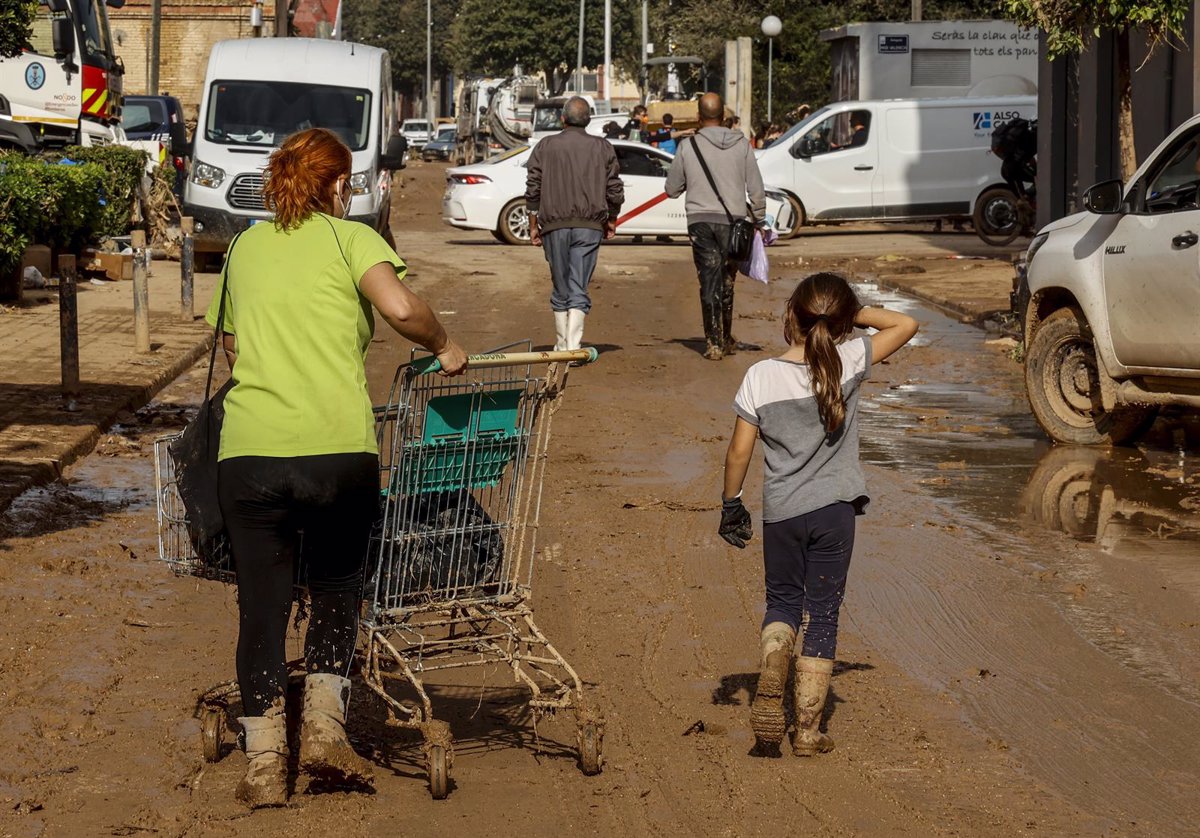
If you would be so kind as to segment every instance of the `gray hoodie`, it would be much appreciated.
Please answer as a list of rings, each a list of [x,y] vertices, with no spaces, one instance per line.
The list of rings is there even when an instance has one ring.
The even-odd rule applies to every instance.
[[[673,199],[686,191],[685,208],[688,224],[699,223],[729,224],[729,220],[698,160],[693,143],[697,145],[729,211],[735,219],[746,217],[748,201],[755,222],[763,221],[765,214],[765,198],[763,182],[753,150],[741,131],[718,127],[703,127],[693,138],[681,139],[665,185],[665,192]]]

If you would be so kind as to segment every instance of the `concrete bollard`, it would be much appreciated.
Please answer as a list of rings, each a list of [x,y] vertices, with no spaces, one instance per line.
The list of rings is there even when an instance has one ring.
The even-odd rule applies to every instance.
[[[150,352],[149,308],[147,265],[149,257],[145,230],[132,230],[133,266],[134,321],[135,343],[137,352],[146,353]]]
[[[194,258],[195,254],[194,245],[194,221],[192,217],[182,217],[181,222],[182,239],[181,252],[181,302],[180,319],[184,322],[192,322],[194,318]]]
[[[61,385],[64,407],[69,411],[77,410],[76,401],[80,393],[79,350],[77,292],[77,275],[76,258],[72,255],[59,255],[59,268],[60,357],[61,361]]]

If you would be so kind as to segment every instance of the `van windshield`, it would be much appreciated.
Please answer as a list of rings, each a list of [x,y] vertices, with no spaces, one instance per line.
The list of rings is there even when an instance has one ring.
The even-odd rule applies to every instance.
[[[823,118],[830,110],[830,106],[824,106],[811,114],[804,119],[792,126],[778,138],[772,142],[772,146],[784,146],[788,144],[790,140],[799,134],[802,129],[805,129]]]
[[[224,144],[278,147],[290,134],[316,127],[329,129],[339,136],[351,149],[357,151],[366,148],[370,137],[371,94],[366,90],[343,87],[272,81],[239,80],[214,82],[211,86],[205,128],[206,140]]]

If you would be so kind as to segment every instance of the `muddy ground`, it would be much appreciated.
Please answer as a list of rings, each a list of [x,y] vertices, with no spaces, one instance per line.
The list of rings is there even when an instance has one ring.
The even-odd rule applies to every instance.
[[[67,485],[28,492],[0,522],[0,836],[155,835],[159,836],[457,834],[780,835],[1161,835],[1196,835],[1195,792],[1200,773],[1199,661],[1196,431],[1188,417],[1166,416],[1143,447],[1115,452],[1051,449],[1028,417],[1017,364],[983,332],[878,290],[865,267],[883,253],[932,260],[978,247],[969,237],[912,232],[817,231],[771,252],[779,271],[770,286],[739,282],[737,337],[764,347],[715,363],[703,360],[695,282],[686,245],[606,245],[601,254],[586,337],[603,351],[598,365],[573,372],[554,429],[534,587],[540,625],[583,676],[607,723],[604,773],[585,778],[576,767],[570,719],[543,720],[535,733],[509,674],[477,669],[470,678],[432,679],[434,702],[457,736],[453,791],[447,801],[430,800],[415,736],[386,728],[376,703],[357,699],[353,736],[379,766],[375,794],[297,794],[287,809],[247,814],[230,796],[245,760],[237,751],[205,765],[193,710],[199,692],[233,675],[235,592],[216,583],[174,578],[156,559],[151,440],[182,423],[203,389],[203,367],[194,368],[68,473]],[[916,344],[876,369],[865,392],[864,449],[873,501],[859,531],[827,724],[839,747],[818,760],[755,757],[746,717],[754,687],[762,588],[758,542],[740,553],[715,536],[721,463],[733,417],[728,404],[746,366],[782,348],[777,312],[807,263],[858,258],[862,295],[910,310],[925,326]],[[441,166],[412,165],[393,222],[413,283],[463,344],[476,351],[524,337],[551,342],[547,271],[539,251],[497,245],[487,233],[454,232],[437,221]],[[381,328],[368,366],[379,399],[409,347]]]

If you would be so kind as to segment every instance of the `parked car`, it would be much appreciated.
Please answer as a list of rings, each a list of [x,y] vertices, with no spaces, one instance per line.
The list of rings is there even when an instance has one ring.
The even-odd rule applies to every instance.
[[[1184,123],[1142,164],[1128,184],[1113,180],[1095,185],[1085,192],[1085,210],[1047,225],[1033,239],[1027,251],[1027,266],[1013,299],[1025,329],[1025,379],[1029,400],[1038,423],[1056,441],[1083,444],[1119,444],[1132,440],[1148,427],[1160,405],[1200,406],[1200,333],[1196,319],[1200,306],[1200,124],[1199,115]]]
[[[421,159],[427,162],[433,160],[449,160],[455,151],[457,130],[456,125],[439,125],[435,137],[422,148]]]
[[[430,123],[423,119],[410,119],[402,121],[400,132],[407,140],[409,148],[413,150],[421,150],[431,139]]]
[[[529,223],[525,205],[526,171],[530,148],[523,146],[484,162],[447,169],[447,188],[443,198],[443,221],[456,228],[489,230],[500,241],[510,244],[529,243]],[[670,235],[687,236],[687,226],[683,197],[668,199],[664,190],[665,180],[674,159],[670,153],[638,142],[613,141],[625,190],[625,201],[617,228],[617,236]],[[779,191],[767,190],[767,214],[772,217],[777,230],[787,230],[791,224],[791,211],[786,195]]]
[[[385,49],[324,39],[282,38],[227,40],[216,43],[210,54],[197,131],[193,140],[193,160],[185,191],[184,214],[195,218],[195,240],[198,263],[220,254],[239,231],[271,217],[262,200],[263,171],[271,153],[291,134],[310,127],[324,127],[336,133],[352,150],[350,218],[368,224],[389,238],[392,171],[403,167],[403,138],[389,130],[394,121],[390,60]]]
[[[177,98],[169,95],[155,96],[129,95],[124,97],[121,122],[127,139],[134,141],[149,140],[163,143],[176,174],[174,190],[178,198],[182,200],[190,156],[188,152],[187,133],[181,104]]]
[[[1006,120],[1036,117],[1036,98],[1028,96],[838,102],[820,109],[795,125],[757,155],[764,182],[787,193],[793,210],[792,236],[806,223],[835,223],[866,220],[891,221],[970,219],[980,201],[995,187],[1006,188],[999,158],[989,153],[992,131]],[[1017,197],[1011,196],[1015,216]]]

